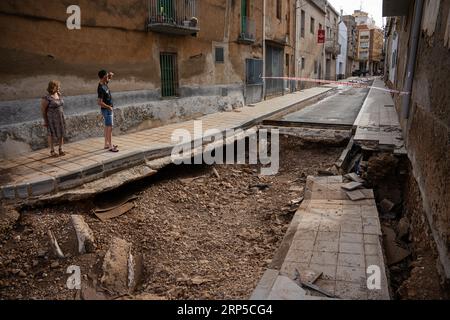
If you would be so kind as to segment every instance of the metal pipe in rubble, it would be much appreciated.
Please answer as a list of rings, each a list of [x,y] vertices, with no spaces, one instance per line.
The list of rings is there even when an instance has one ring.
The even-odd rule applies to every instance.
[[[412,93],[412,88],[415,68],[418,46],[421,26],[423,7],[423,0],[416,0],[415,3],[414,13],[414,17],[410,39],[410,45],[408,62],[406,72],[406,79],[403,90],[405,92],[410,92],[403,97],[401,114],[403,119],[408,119],[410,112],[410,105]]]

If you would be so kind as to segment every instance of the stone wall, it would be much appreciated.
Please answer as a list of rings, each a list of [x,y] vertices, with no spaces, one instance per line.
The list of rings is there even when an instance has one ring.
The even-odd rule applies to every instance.
[[[229,86],[187,87],[181,89],[182,97],[175,99],[160,100],[158,91],[132,91],[113,93],[115,101],[115,123],[114,134],[123,134],[199,117],[203,115],[242,107],[244,103],[242,85]],[[9,158],[24,152],[47,147],[46,128],[42,126],[43,122],[40,111],[39,99],[31,99],[23,101],[0,102],[0,112],[5,115],[0,120],[0,158]],[[103,121],[96,101],[97,95],[68,96],[65,100],[65,111],[67,130],[66,143],[103,135]]]

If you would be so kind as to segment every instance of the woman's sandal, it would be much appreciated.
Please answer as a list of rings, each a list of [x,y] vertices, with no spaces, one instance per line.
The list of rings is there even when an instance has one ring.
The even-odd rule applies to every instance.
[[[54,158],[58,157],[58,154],[53,150],[50,152],[50,156]]]
[[[65,156],[66,154],[61,148],[59,151],[59,156]]]
[[[116,153],[120,151],[117,149],[117,146],[113,146],[113,148],[110,148],[109,151],[112,152]]]

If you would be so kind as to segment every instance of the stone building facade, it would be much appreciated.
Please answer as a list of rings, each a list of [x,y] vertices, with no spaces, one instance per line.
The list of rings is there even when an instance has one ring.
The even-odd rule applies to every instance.
[[[72,14],[66,1],[20,1],[6,0],[0,2],[0,28],[2,35],[0,46],[0,109],[3,115],[0,124],[0,154],[5,155],[45,147],[46,141],[39,106],[39,98],[43,96],[49,80],[61,80],[68,126],[68,142],[103,134],[96,100],[97,73],[101,68],[115,72],[115,78],[111,85],[116,107],[116,133],[126,132],[191,118],[199,115],[242,106],[246,100],[259,101],[263,96],[261,73],[255,74],[254,67],[262,64],[263,52],[262,1],[204,0],[113,0],[105,2],[83,0],[77,1],[80,12],[81,29],[69,29],[67,23]]]
[[[408,155],[411,165],[411,172],[414,179],[413,189],[418,194],[413,205],[406,203],[410,213],[409,220],[422,222],[426,227],[418,232],[418,236],[424,237],[427,229],[431,230],[431,237],[434,241],[439,261],[438,266],[444,279],[450,280],[450,196],[448,191],[450,187],[450,83],[447,78],[450,73],[450,0],[430,1],[400,1],[384,0],[383,15],[388,17],[387,29],[386,80],[391,87],[401,91],[410,91],[408,95],[394,94],[396,108],[399,113]],[[408,85],[408,75],[411,79],[411,90]],[[414,34],[415,26],[418,32]]]

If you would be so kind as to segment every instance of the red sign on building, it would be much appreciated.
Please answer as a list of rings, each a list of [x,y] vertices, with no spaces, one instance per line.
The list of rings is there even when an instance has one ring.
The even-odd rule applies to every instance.
[[[325,43],[325,29],[321,29],[319,30],[318,31],[318,41],[319,45],[321,43]]]

